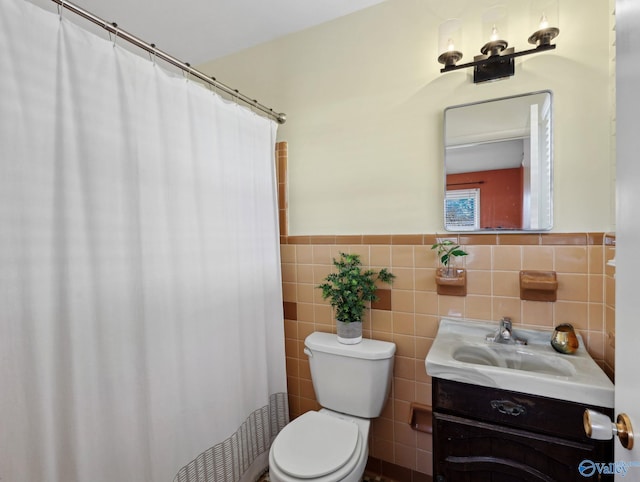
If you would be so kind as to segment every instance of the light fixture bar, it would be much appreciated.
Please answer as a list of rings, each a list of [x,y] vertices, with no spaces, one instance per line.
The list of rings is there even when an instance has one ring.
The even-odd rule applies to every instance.
[[[446,66],[439,71],[442,73],[471,67],[484,66],[493,63],[499,63],[501,61],[512,59],[518,57],[555,49],[557,45],[553,44],[549,44],[547,45],[541,45],[532,49],[500,55],[488,56],[484,59],[466,63],[464,64]]]

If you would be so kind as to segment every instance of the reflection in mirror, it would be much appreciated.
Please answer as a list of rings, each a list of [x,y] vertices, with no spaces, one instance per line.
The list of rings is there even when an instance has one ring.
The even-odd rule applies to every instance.
[[[445,194],[444,198],[445,230],[450,231],[544,231],[552,228],[552,95],[549,90],[529,94],[446,108],[444,116],[445,176]]]

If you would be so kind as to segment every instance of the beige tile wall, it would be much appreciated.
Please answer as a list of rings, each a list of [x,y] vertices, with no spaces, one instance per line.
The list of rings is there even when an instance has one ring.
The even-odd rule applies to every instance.
[[[313,331],[335,332],[331,307],[321,296],[317,286],[332,268],[332,260],[341,251],[359,253],[365,265],[375,268],[390,267],[397,278],[390,292],[391,304],[385,309],[373,309],[368,312],[363,327],[365,337],[396,342],[397,347],[392,393],[381,417],[373,421],[370,445],[370,456],[426,474],[432,474],[432,441],[430,435],[412,430],[408,423],[410,402],[431,405],[431,381],[425,370],[424,361],[437,330],[439,317],[445,316],[497,321],[503,316],[511,316],[515,326],[551,329],[559,323],[570,322],[577,328],[593,358],[609,373],[613,373],[613,349],[608,342],[608,333],[614,334],[615,301],[611,298],[614,279],[611,273],[605,274],[605,253],[610,251],[602,234],[577,233],[558,235],[537,235],[461,236],[459,240],[469,254],[463,262],[468,274],[468,293],[466,297],[441,296],[436,293],[435,274],[437,260],[430,246],[434,239],[434,235],[414,236],[283,237],[281,247],[285,317],[286,350],[289,399],[292,418],[318,407],[312,385],[308,362],[303,352],[303,339]],[[557,271],[559,285],[557,302],[521,301],[519,297],[519,272],[524,269]]]
[[[288,193],[287,189],[288,169],[288,142],[278,142],[275,147],[276,175],[278,183],[279,224],[280,230],[280,234],[284,235],[288,234]]]
[[[605,307],[603,336],[605,340],[604,369],[611,379],[614,380],[615,370],[615,271],[615,267],[610,264],[615,258],[615,244],[616,240],[615,235],[607,234],[604,238],[604,261],[605,265],[604,272],[604,297]]]

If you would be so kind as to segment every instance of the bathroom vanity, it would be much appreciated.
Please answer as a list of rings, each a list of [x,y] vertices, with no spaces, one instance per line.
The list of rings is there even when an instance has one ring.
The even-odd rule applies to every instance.
[[[613,417],[612,408],[590,406],[543,397],[433,378],[434,480],[442,482],[465,481],[474,482],[485,481],[556,481],[563,482],[585,480],[578,469],[582,461],[609,462],[613,460],[613,441],[598,441],[587,438],[584,432],[582,419],[585,408],[592,408]],[[595,475],[591,480],[613,480],[613,476],[604,476],[600,479]]]
[[[514,330],[514,336],[528,341],[526,345],[495,343],[489,335],[497,332],[498,323],[443,319],[436,338],[426,360],[427,371],[433,378],[433,404],[434,480],[442,482],[465,481],[556,481],[613,480],[612,476],[596,473],[588,477],[579,473],[583,462],[608,463],[613,461],[613,442],[588,439],[583,424],[584,409],[589,408],[613,417],[613,385],[581,345],[575,355],[565,355],[555,352],[550,344],[551,332],[539,330]]]

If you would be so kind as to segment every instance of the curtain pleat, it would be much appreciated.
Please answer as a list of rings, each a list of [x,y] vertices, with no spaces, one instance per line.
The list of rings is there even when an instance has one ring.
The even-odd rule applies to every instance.
[[[0,0],[0,307],[0,479],[15,482],[172,481],[180,469],[202,453],[233,436],[252,414],[271,406],[274,394],[286,392],[274,150],[276,124],[142,58],[24,0]],[[267,418],[266,425],[278,430],[278,422]]]

